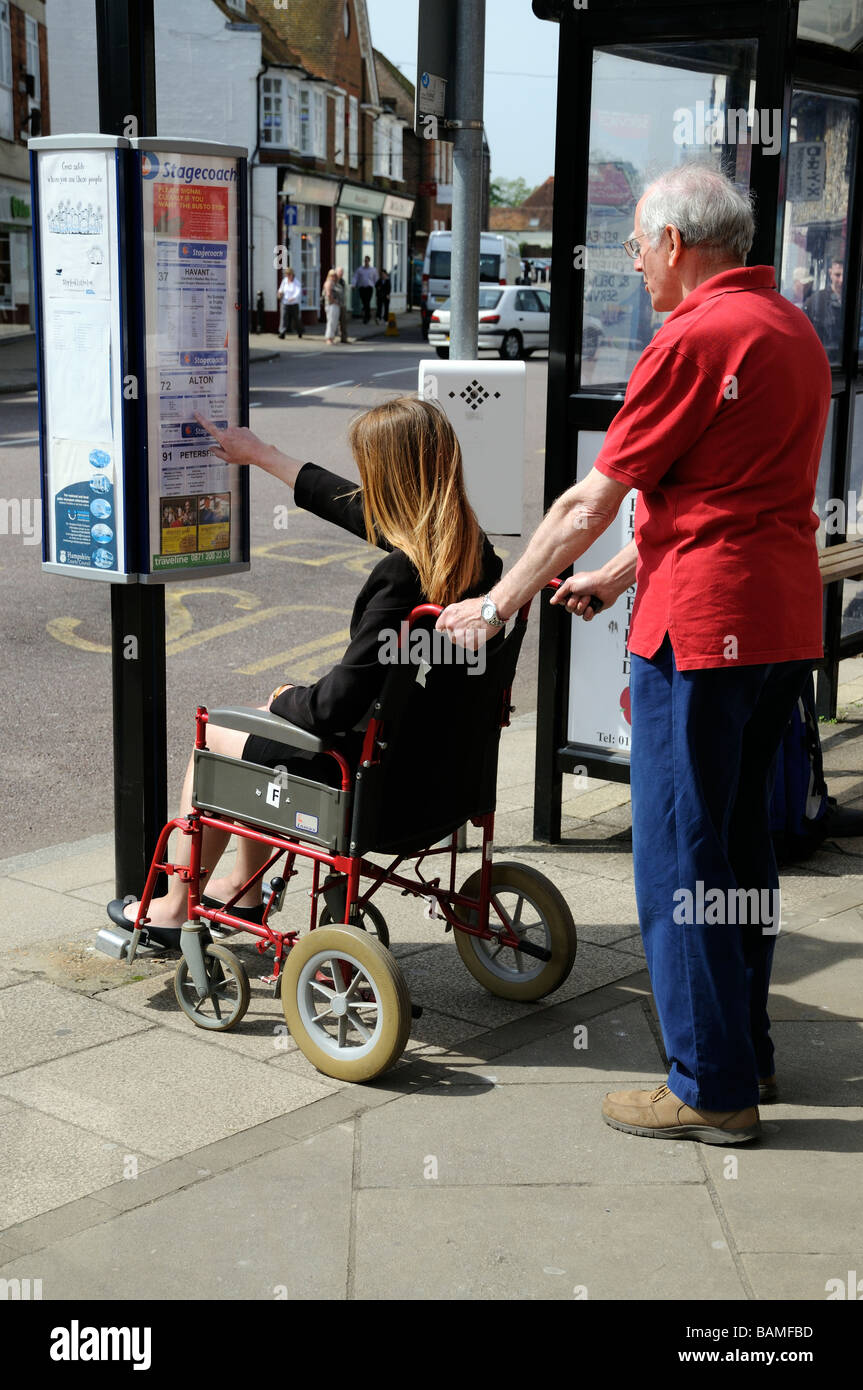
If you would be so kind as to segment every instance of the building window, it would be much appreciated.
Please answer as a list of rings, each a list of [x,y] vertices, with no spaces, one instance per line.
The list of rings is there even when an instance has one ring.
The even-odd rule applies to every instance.
[[[349,163],[351,167],[356,168],[359,162],[359,149],[358,145],[359,125],[359,106],[357,97],[350,96],[349,101]]]
[[[311,93],[308,87],[301,87],[299,91],[299,148],[302,154],[312,154]]]
[[[338,164],[344,164],[345,158],[345,94],[336,94],[335,99],[335,106],[334,119],[335,123],[334,136],[334,162]]]
[[[326,97],[322,90],[302,85],[299,90],[299,148],[301,154],[326,159]]]
[[[326,159],[326,93],[322,90],[316,88],[313,92],[313,154],[320,159]]]
[[[31,100],[31,107],[40,105],[40,71],[38,25],[37,20],[25,14],[25,49],[26,69],[28,74],[32,75],[34,88]]]
[[[261,111],[260,116],[261,144],[273,146],[284,146],[287,142],[286,136],[284,102],[284,78],[267,76],[262,79],[261,90]]]
[[[10,140],[14,138],[13,116],[11,38],[10,19],[10,8],[8,0],[0,0],[0,137]]]
[[[403,181],[404,177],[403,162],[403,128],[401,124],[393,123],[390,129],[390,178],[394,180]]]
[[[373,176],[390,177],[390,126],[385,117],[379,117],[374,121],[373,132]]]

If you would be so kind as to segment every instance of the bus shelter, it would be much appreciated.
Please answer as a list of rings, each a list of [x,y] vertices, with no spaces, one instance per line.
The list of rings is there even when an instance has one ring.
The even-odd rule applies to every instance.
[[[819,714],[835,716],[839,660],[863,652],[863,320],[861,316],[863,185],[859,128],[863,75],[863,0],[725,0],[720,4],[681,0],[647,6],[619,0],[532,0],[537,17],[560,24],[545,505],[589,471],[622,399],[634,363],[661,323],[621,243],[632,235],[635,205],[653,176],[690,158],[711,162],[754,195],[758,229],[748,264],[774,265],[779,291],[802,308],[818,331],[832,367],[832,400],[815,493],[823,578],[825,658],[816,678]],[[586,625],[544,608],[541,624],[534,830],[537,837],[555,842],[560,836],[562,794],[568,774],[628,781],[630,745],[627,634],[634,591]],[[578,566],[594,568],[631,539],[635,494]]]

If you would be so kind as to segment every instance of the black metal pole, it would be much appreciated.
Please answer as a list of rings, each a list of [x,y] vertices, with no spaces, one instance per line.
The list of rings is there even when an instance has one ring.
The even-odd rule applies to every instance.
[[[111,593],[116,895],[120,897],[142,890],[158,835],[167,818],[167,751],[164,587],[159,584],[113,584]],[[102,133],[131,137],[156,134],[155,58],[153,0],[96,0],[96,14],[100,125]],[[135,486],[146,463],[139,446],[138,400],[125,401],[126,476],[138,497],[142,491]],[[130,296],[124,306],[127,358],[135,372],[143,373],[143,364],[134,358],[135,322],[141,308]],[[135,532],[136,517],[134,508],[127,514],[129,555],[140,556],[140,538]],[[126,186],[126,206],[121,211],[127,231],[131,228],[131,188]],[[132,239],[122,238],[128,248]]]

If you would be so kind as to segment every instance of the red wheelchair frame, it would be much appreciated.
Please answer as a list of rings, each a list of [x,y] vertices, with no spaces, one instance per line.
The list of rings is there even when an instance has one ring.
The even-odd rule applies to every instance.
[[[384,868],[360,854],[337,853],[268,828],[261,828],[194,807],[189,815],[169,820],[160,834],[139,907],[127,958],[134,959],[159,874],[179,874],[188,887],[188,926],[214,927],[253,935],[258,953],[274,952],[272,973],[260,977],[285,997],[283,974],[287,959],[301,937],[298,930],[279,931],[271,925],[270,914],[279,907],[284,888],[297,873],[296,857],[313,861],[309,933],[329,930],[318,922],[319,898],[333,882],[320,880],[322,867],[343,878],[346,885],[343,928],[354,938],[341,937],[349,964],[339,955],[343,992],[350,994],[350,982],[369,953],[357,928],[377,891],[385,884],[426,900],[454,933],[496,944],[497,952],[512,950],[517,964],[523,954],[545,964],[534,984],[515,980],[511,989],[491,974],[486,978],[479,956],[475,965],[459,944],[459,951],[471,973],[489,989],[506,997],[535,999],[557,987],[569,973],[575,955],[576,935],[570,912],[557,888],[535,870],[519,865],[492,865],[494,810],[470,820],[482,833],[478,895],[456,890],[458,831],[452,833],[448,842],[396,857]],[[264,865],[220,908],[204,906],[201,891],[203,830],[207,827],[255,841],[274,850]],[[496,877],[506,879],[506,868],[522,887],[527,902],[538,903],[551,950],[519,935],[521,907],[513,921],[498,901],[495,906],[501,925],[489,926]],[[318,1049],[310,1053],[298,1036],[297,1043],[322,1071],[363,1081],[392,1065],[407,1039],[403,1017],[398,1040],[388,1052],[383,1066],[374,1061],[368,1067],[328,1064]],[[231,1016],[206,1023],[184,1004],[179,985],[174,985],[180,1005],[202,1026],[227,1029],[238,1023],[248,1002],[248,982],[242,985],[243,966],[222,947],[206,949],[223,961],[215,966],[217,979],[224,980],[226,962],[245,990],[245,1000]],[[261,923],[250,922],[231,911],[239,900],[285,856],[283,873],[266,892]],[[379,758],[384,721],[374,715],[365,732],[359,766],[367,769]],[[174,864],[167,857],[167,844],[174,830],[191,838],[189,866]],[[425,603],[414,609],[400,634],[403,642],[416,620],[439,616],[441,608]],[[449,873],[426,878],[421,870],[426,859],[449,854]],[[339,766],[342,792],[349,792],[354,774],[345,758],[337,750],[325,749]],[[201,706],[196,713],[196,749],[206,749],[207,709]],[[504,688],[499,727],[509,726],[511,687]],[[413,879],[398,872],[405,861],[414,861]],[[529,602],[519,611],[518,620],[526,624]],[[339,975],[332,969],[332,988],[339,993]],[[392,965],[387,970],[399,972],[396,961],[383,952]],[[371,885],[361,893],[363,879]]]

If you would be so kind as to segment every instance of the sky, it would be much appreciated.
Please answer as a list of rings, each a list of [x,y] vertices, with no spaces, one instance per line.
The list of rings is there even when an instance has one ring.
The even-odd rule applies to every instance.
[[[491,152],[491,178],[524,178],[533,189],[554,173],[555,116],[558,24],[537,20],[529,0],[486,0],[485,109],[486,133]],[[418,0],[366,0],[373,44],[415,84],[416,78]]]

